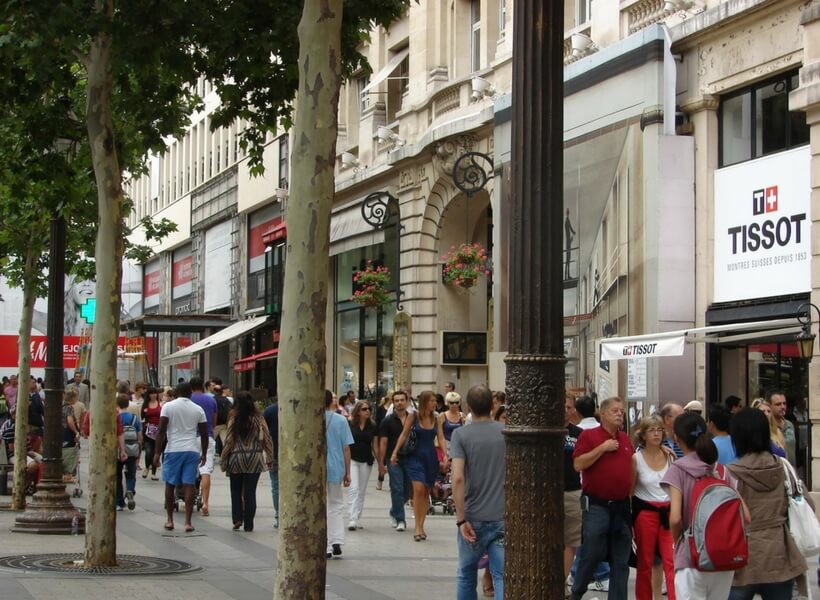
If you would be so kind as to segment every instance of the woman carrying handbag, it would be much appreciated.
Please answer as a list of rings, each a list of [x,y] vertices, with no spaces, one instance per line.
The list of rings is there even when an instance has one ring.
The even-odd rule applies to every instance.
[[[221,464],[230,477],[230,484],[233,528],[235,531],[244,526],[244,532],[253,532],[256,507],[256,488],[261,473],[270,469],[272,462],[273,444],[267,425],[257,409],[249,392],[243,391],[237,394],[234,404],[233,413],[227,422],[225,443],[221,456]]]

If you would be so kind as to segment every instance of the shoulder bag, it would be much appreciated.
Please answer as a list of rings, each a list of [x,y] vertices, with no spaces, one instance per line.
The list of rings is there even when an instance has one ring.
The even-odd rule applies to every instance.
[[[802,483],[791,465],[787,460],[780,458],[783,466],[785,477],[785,485],[788,501],[788,523],[791,534],[797,547],[803,556],[808,558],[820,554],[820,525],[813,510],[804,497]]]
[[[416,430],[416,423],[414,422],[402,447],[398,449],[397,455],[402,456],[407,456],[413,454],[417,446],[418,440]],[[396,415],[396,419],[400,421]]]

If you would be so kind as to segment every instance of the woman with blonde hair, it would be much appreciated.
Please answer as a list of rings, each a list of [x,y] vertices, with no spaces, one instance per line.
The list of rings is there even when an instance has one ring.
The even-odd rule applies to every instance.
[[[752,407],[763,412],[767,419],[769,425],[771,452],[775,455],[783,458],[787,458],[785,447],[785,440],[782,433],[773,417],[771,404],[762,398],[753,400]]]
[[[461,405],[462,397],[456,392],[452,391],[445,394],[445,401],[447,405],[447,410],[438,416],[439,421],[442,426],[445,439],[449,445],[453,431],[464,425],[464,417],[461,411]]]
[[[398,439],[390,460],[393,465],[398,464],[398,455],[413,430],[416,440],[415,448],[406,455],[405,467],[413,488],[413,506],[415,521],[415,542],[427,540],[427,535],[424,530],[424,524],[428,508],[430,489],[434,486],[440,467],[435,445],[436,439],[443,452],[442,464],[447,464],[448,460],[447,446],[444,436],[442,423],[436,419],[435,413],[436,399],[435,392],[425,391],[419,395],[417,411],[407,415],[402,432]]]
[[[656,547],[660,555],[670,600],[675,600],[674,579],[674,559],[673,540],[669,525],[670,498],[668,494],[659,484],[666,473],[671,462],[670,456],[663,450],[664,424],[659,416],[653,415],[640,420],[635,433],[635,446],[641,450],[633,455],[633,475],[632,511],[637,563],[637,575],[635,592],[637,600],[649,600],[653,599],[652,578],[653,563]]]

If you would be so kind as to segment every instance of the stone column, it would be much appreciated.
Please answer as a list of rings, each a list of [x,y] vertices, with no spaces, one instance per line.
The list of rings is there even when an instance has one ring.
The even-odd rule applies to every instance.
[[[506,430],[506,528],[505,599],[540,598],[564,599],[563,556],[563,422],[564,384],[562,248],[563,234],[563,1],[533,0],[515,4],[512,112],[512,181],[509,286],[509,353],[507,359],[508,424]]]
[[[718,165],[718,127],[717,110],[719,106],[719,99],[711,95],[704,96],[682,104],[681,110],[689,116],[695,139],[695,302],[695,327],[705,327],[705,315],[712,297],[714,229],[714,173]],[[695,399],[705,402],[706,390],[706,344],[695,344]]]
[[[804,45],[803,66],[800,70],[800,87],[790,94],[790,109],[805,111],[810,129],[811,161],[811,206],[812,222],[811,302],[820,307],[820,4],[815,3],[803,11],[801,18]],[[811,481],[813,490],[820,489],[820,359],[818,345],[816,343],[809,371],[809,411],[812,424],[811,455]],[[813,320],[812,333],[818,334],[817,314],[812,312],[811,316]]]

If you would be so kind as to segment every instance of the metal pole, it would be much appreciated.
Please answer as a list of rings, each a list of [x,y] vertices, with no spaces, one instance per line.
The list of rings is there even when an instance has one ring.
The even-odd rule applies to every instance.
[[[43,477],[37,487],[37,491],[25,512],[17,517],[13,531],[31,532],[45,534],[72,534],[72,521],[77,516],[79,533],[84,531],[84,516],[78,513],[69,499],[62,477],[62,407],[64,387],[63,360],[65,254],[66,237],[64,217],[55,214],[51,220],[51,245],[49,255],[49,279],[46,368],[45,373],[45,416],[43,448]]]
[[[512,195],[509,326],[510,337],[506,384],[508,394],[506,501],[505,597],[510,600],[525,598],[564,598],[563,557],[563,421],[564,383],[562,253],[563,163],[563,2],[552,0],[530,0],[515,3],[513,44],[512,141],[513,190]]]

